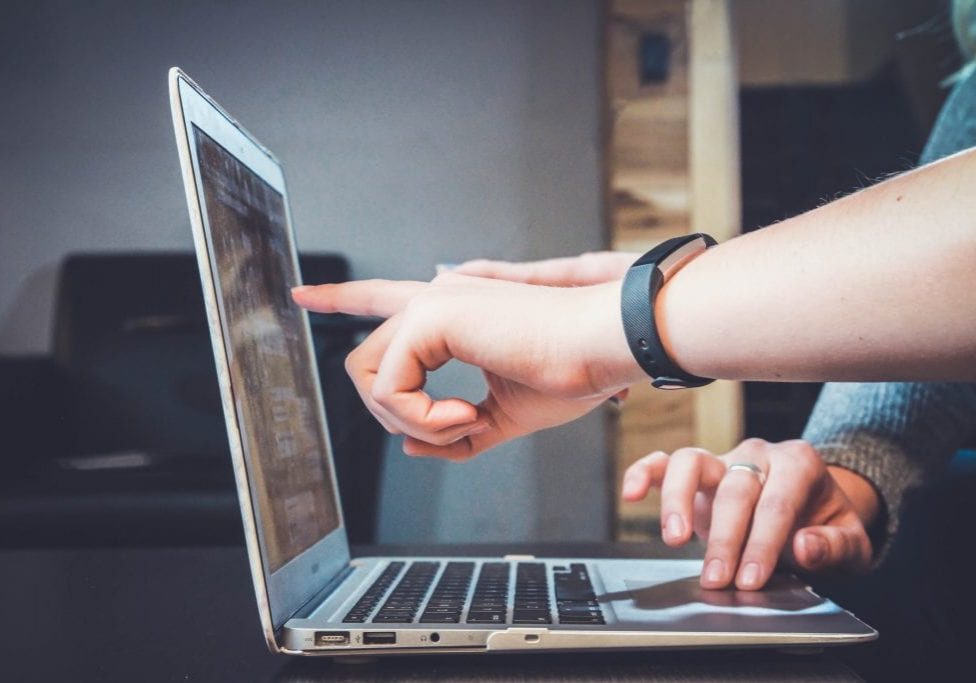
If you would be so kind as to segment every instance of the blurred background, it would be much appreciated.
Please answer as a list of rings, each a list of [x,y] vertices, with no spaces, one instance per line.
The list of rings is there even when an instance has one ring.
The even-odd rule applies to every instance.
[[[945,94],[941,81],[959,67],[945,2],[926,0],[653,0],[150,2],[5,2],[0,9],[0,415],[5,473],[0,488],[0,544],[240,543],[240,531],[169,110],[165,71],[179,65],[283,160],[306,281],[376,277],[430,279],[436,265],[480,257],[526,260],[614,247],[634,249],[698,227],[726,236],[770,224],[914,164]],[[654,533],[654,503],[620,508],[615,495],[618,472],[645,452],[699,443],[719,448],[744,434],[775,439],[798,437],[819,387],[814,385],[731,384],[706,397],[636,397],[623,413],[600,410],[576,423],[518,441],[462,465],[410,459],[365,415],[342,372],[341,359],[364,329],[320,319],[312,321],[354,542],[428,542],[640,539]],[[434,391],[478,394],[481,379],[464,367],[449,367],[434,378]]]

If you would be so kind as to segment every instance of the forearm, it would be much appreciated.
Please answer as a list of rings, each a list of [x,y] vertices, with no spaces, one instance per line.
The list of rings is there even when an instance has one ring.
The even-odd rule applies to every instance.
[[[666,348],[679,365],[695,375],[734,379],[799,380],[976,379],[976,150],[971,150],[889,180],[792,219],[722,244],[689,263],[662,289],[657,301],[656,316]]]

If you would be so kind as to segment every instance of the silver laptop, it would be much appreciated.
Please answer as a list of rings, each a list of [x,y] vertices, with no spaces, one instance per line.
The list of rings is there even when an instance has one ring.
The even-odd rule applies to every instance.
[[[698,584],[701,561],[510,557],[350,557],[340,504],[307,315],[290,300],[290,288],[300,281],[283,171],[275,157],[176,67],[170,71],[170,94],[174,123],[211,334],[258,609],[267,645],[272,651],[294,654],[476,653],[531,650],[823,645],[873,640],[878,634],[871,628],[790,576],[777,576],[763,592],[705,591]]]

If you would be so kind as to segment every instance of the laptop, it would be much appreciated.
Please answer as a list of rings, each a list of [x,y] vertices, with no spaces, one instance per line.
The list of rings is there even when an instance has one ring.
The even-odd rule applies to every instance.
[[[266,642],[271,651],[297,655],[340,655],[710,647],[796,647],[861,642],[877,638],[873,629],[791,576],[779,575],[761,592],[709,591],[699,587],[701,560],[493,557],[363,557],[350,556],[330,449],[328,429],[317,373],[307,314],[291,302],[290,288],[301,283],[283,171],[275,157],[179,69],[169,73],[172,112],[213,347],[257,605]]]

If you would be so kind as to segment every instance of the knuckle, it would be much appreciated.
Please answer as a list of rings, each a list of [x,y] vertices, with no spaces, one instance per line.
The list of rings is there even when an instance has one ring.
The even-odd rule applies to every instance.
[[[393,392],[388,388],[382,385],[378,382],[375,382],[370,391],[371,398],[380,406],[385,408],[389,408],[393,397]]]
[[[667,454],[663,451],[654,451],[638,459],[630,468],[643,467],[647,467],[653,464],[657,460],[663,457],[668,458]]]
[[[446,294],[440,294],[446,290],[428,288],[416,295],[407,302],[404,308],[405,319],[404,328],[410,323],[416,325],[416,329],[423,329],[427,326],[441,321],[450,314],[437,307],[450,300]]]
[[[814,465],[818,465],[822,464],[822,460],[814,447],[809,442],[802,440],[793,440],[782,444],[789,447],[791,453],[796,460]]]
[[[456,283],[462,280],[464,276],[452,271],[447,271],[437,275],[431,280],[431,284],[448,286]],[[483,266],[484,262],[477,265]]]
[[[793,464],[798,478],[808,486],[811,486],[819,480],[827,470],[818,456],[811,457],[813,458],[803,457],[796,460]]]
[[[709,452],[699,448],[688,447],[679,449],[672,454],[670,458],[671,462],[686,465],[690,465],[697,464],[699,461],[707,456],[712,456]]]
[[[763,439],[756,437],[750,437],[741,442],[740,446],[748,450],[754,450],[752,451],[760,450],[769,445],[769,442]]]
[[[424,310],[426,301],[429,297],[428,290],[413,297],[406,302],[403,309],[404,317],[413,317],[419,315]]]

